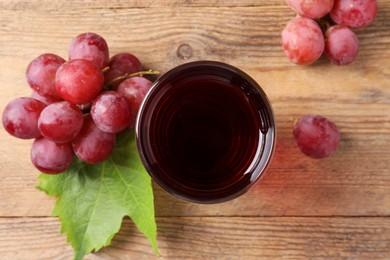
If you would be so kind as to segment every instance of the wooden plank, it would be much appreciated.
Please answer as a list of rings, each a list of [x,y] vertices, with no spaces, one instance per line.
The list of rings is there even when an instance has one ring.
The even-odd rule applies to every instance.
[[[284,26],[294,15],[285,5],[273,6],[226,8],[147,8],[134,10],[112,9],[95,10],[90,12],[83,10],[71,10],[70,12],[54,11],[49,12],[37,10],[4,10],[1,19],[0,43],[8,48],[0,50],[5,63],[9,63],[23,71],[30,60],[43,52],[53,52],[65,57],[70,40],[81,32],[94,31],[106,37],[112,53],[127,51],[135,52],[147,66],[156,67],[163,72],[181,63],[193,60],[206,59],[225,61],[248,70],[283,72],[298,71],[298,73],[308,73],[305,66],[298,68],[288,62],[281,49],[280,34]],[[366,76],[382,76],[381,71],[388,75],[388,68],[384,68],[390,54],[389,45],[389,22],[386,16],[390,9],[390,3],[382,3],[375,23],[364,30],[359,30],[358,35],[361,41],[361,49],[359,58],[355,64],[343,67],[331,66],[324,59],[311,69],[315,75],[325,72],[321,78],[329,77],[329,68],[332,73],[339,70],[338,75],[344,72],[353,73],[347,78],[353,80],[355,75]],[[176,54],[182,44],[188,44],[192,49],[192,56],[185,61]],[[14,65],[16,57],[20,58]]]
[[[358,32],[361,42],[360,56],[356,62],[349,66],[340,67],[329,64],[323,59],[313,66],[296,66],[289,63],[284,56],[280,47],[280,31],[291,16],[291,11],[284,5],[268,7],[264,6],[245,8],[147,8],[134,10],[112,9],[88,11],[75,9],[64,11],[18,10],[3,10],[0,19],[0,81],[3,91],[0,100],[0,107],[4,107],[9,100],[18,96],[29,95],[30,91],[25,82],[24,70],[30,60],[42,52],[55,52],[66,58],[66,48],[73,36],[85,31],[95,31],[107,37],[112,53],[123,51],[133,51],[148,66],[164,71],[184,62],[201,59],[212,59],[224,61],[242,68],[257,80],[268,94],[273,104],[278,124],[278,146],[274,162],[263,181],[242,198],[219,205],[197,205],[177,200],[156,186],[156,211],[158,216],[222,215],[239,216],[315,216],[336,215],[345,216],[368,215],[390,215],[390,156],[388,148],[390,144],[390,77],[389,20],[385,18],[390,10],[390,2],[380,2],[379,16],[372,26]],[[29,149],[31,142],[12,138],[2,131],[0,138],[0,216],[49,216],[54,201],[35,189],[38,174],[29,161]],[[291,136],[292,121],[304,113],[317,113],[328,116],[336,122],[342,133],[341,148],[333,158],[318,161],[305,158],[295,146]],[[177,56],[177,48],[184,43],[193,47],[193,57],[183,60]]]
[[[130,221],[125,220],[121,230],[114,238],[110,247],[104,248],[100,252],[88,255],[85,259],[198,259],[202,258],[211,259],[277,259],[281,258],[292,259],[334,258],[341,259],[388,259],[390,255],[390,218],[278,218],[190,217],[180,218],[158,218],[158,244],[161,256],[157,257],[153,252],[149,243],[135,228]],[[1,218],[0,223],[0,259],[7,259],[36,259],[71,259],[73,254],[71,246],[67,244],[65,236],[59,234],[60,225],[55,218]]]
[[[175,198],[155,185],[156,213],[159,216],[223,215],[244,216],[262,215],[267,216],[295,216],[299,215],[310,216],[339,215],[345,216],[368,215],[390,215],[390,177],[389,173],[390,165],[390,152],[382,149],[390,145],[390,136],[386,134],[388,126],[381,121],[379,117],[371,122],[373,126],[372,130],[365,128],[364,121],[354,120],[348,124],[340,122],[342,133],[342,140],[340,150],[333,156],[325,160],[315,160],[307,158],[301,154],[295,145],[291,135],[291,124],[287,114],[285,119],[280,121],[277,149],[273,163],[262,181],[242,197],[226,203],[215,205],[199,205],[185,202]],[[17,139],[18,146],[10,153],[5,153],[4,170],[0,177],[0,216],[45,216],[49,215],[53,206],[53,200],[34,188],[38,184],[37,171],[30,165],[28,153],[28,145]],[[375,132],[383,133],[379,139]],[[16,141],[8,140],[9,144]]]
[[[13,10],[63,10],[64,12],[70,9],[115,9],[119,8],[123,9],[128,8],[145,8],[178,7],[235,7],[239,6],[244,7],[267,6],[276,5],[283,5],[284,2],[277,0],[271,0],[262,2],[246,0],[166,0],[162,1],[148,0],[134,0],[130,1],[124,0],[105,1],[83,0],[62,1],[60,0],[41,0],[43,1],[35,0],[2,0],[0,3],[0,8],[4,9]]]

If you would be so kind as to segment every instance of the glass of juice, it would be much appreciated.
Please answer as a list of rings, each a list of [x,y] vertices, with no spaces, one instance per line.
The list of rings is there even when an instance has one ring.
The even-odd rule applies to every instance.
[[[178,66],[161,76],[154,84],[142,103],[137,119],[136,128],[137,145],[143,164],[153,179],[167,191],[180,198],[198,203],[215,203],[222,202],[235,198],[244,193],[256,182],[261,178],[269,165],[275,148],[276,136],[275,120],[270,103],[266,95],[259,85],[247,74],[235,67],[224,63],[212,61],[197,61]]]

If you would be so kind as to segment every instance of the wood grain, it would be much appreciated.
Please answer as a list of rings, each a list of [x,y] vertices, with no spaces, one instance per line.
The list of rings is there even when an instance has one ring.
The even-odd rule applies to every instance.
[[[136,54],[146,67],[157,69],[163,73],[182,63],[205,59],[223,61],[239,67],[259,82],[273,104],[278,128],[277,150],[272,165],[263,179],[246,194],[230,202],[214,205],[198,205],[177,199],[154,184],[160,258],[155,256],[148,242],[127,219],[111,246],[96,254],[89,255],[86,259],[291,259],[390,259],[390,125],[390,0],[378,0],[379,10],[375,22],[367,28],[356,31],[360,41],[359,57],[353,64],[341,67],[329,64],[324,57],[311,66],[296,66],[288,62],[281,49],[280,36],[283,27],[295,14],[286,5],[284,0],[257,1],[239,0],[133,0],[94,1],[86,0],[61,1],[57,0],[1,0],[0,5],[0,106],[1,110],[14,97],[31,95],[24,76],[27,64],[40,53],[51,52],[66,58],[69,43],[77,34],[89,31],[98,33],[106,38],[112,54],[126,51]],[[55,201],[36,189],[38,172],[32,166],[29,160],[30,141],[13,139],[0,127],[0,259],[71,259],[73,252],[64,235],[59,234],[60,224],[56,218],[49,217]],[[294,120],[306,113],[321,114],[330,118],[338,125],[341,133],[341,148],[331,157],[324,160],[312,160],[301,154],[295,144],[291,133]]]
[[[100,252],[88,255],[85,259],[234,259],[311,259],[315,258],[328,259],[388,259],[390,255],[390,218],[257,218],[249,217],[245,218],[229,217],[190,217],[180,218],[157,218],[159,228],[158,241],[161,256],[157,258],[148,242],[135,228],[129,220],[125,220],[121,230],[114,238],[110,247],[102,249]],[[29,260],[42,259],[71,259],[73,254],[72,249],[66,242],[66,238],[59,234],[60,225],[55,218],[0,219],[0,259],[24,259],[27,255]]]
[[[66,13],[70,9],[88,9],[92,10],[97,9],[112,9],[135,8],[185,7],[238,7],[236,6],[245,7],[265,6],[280,5],[284,5],[284,0],[271,0],[263,2],[244,0],[166,0],[162,1],[148,0],[135,0],[131,1],[125,0],[103,1],[85,0],[59,1],[41,0],[43,1],[35,0],[24,1],[6,0],[2,0],[0,3],[0,8],[11,10],[30,10],[28,9],[37,10],[61,10]]]
[[[329,215],[348,216],[357,216],[368,215],[381,216],[390,216],[390,177],[389,173],[390,163],[388,159],[390,155],[388,150],[383,151],[383,147],[387,147],[390,143],[390,136],[377,140],[377,136],[372,133],[363,132],[359,134],[354,134],[347,131],[343,132],[343,139],[340,150],[331,158],[324,160],[314,160],[304,157],[295,146],[291,134],[289,123],[283,126],[281,122],[277,151],[272,165],[262,181],[246,194],[240,198],[226,203],[214,205],[199,205],[182,201],[173,197],[155,184],[156,212],[158,216],[224,215],[241,216],[325,216]],[[2,216],[45,216],[49,215],[53,206],[53,200],[34,188],[37,184],[37,173],[30,164],[28,154],[28,147],[21,145],[20,150],[15,152],[14,156],[20,156],[20,166],[14,163],[12,171],[10,160],[8,168],[10,173],[1,175],[2,184],[0,188],[0,212]],[[366,128],[356,128],[362,131]]]

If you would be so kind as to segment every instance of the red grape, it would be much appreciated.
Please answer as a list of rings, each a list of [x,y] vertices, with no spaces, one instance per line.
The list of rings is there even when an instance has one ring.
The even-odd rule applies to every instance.
[[[330,12],[333,6],[334,2],[334,0],[286,0],[286,2],[294,11],[303,16],[314,19],[316,18],[320,18],[324,16]]]
[[[109,57],[109,51],[108,46],[104,38],[94,33],[84,33],[79,35],[74,39],[70,45],[68,52],[69,56],[69,59],[73,60],[74,59],[82,59],[91,61],[93,63],[100,69],[104,68],[108,65]]]
[[[115,146],[116,139],[116,135],[112,133],[108,133],[101,130],[97,127],[90,116],[85,116],[83,126],[80,132],[73,142],[73,148],[76,154],[82,161],[93,164],[102,162],[108,158],[111,154]]]
[[[145,78],[141,77],[134,77],[127,79],[120,84],[118,88],[118,92],[123,95],[126,99],[131,113],[130,127],[134,127],[138,111],[143,100],[145,96],[151,87],[152,86],[152,82]]]
[[[318,159],[327,157],[336,150],[339,144],[340,135],[338,130],[335,124],[326,118],[318,115],[305,115],[298,120],[294,127],[293,134],[298,146],[303,153],[310,157]]]
[[[59,143],[69,142],[75,138],[81,129],[83,122],[83,115],[78,107],[67,102],[63,101],[49,105],[41,112],[38,122],[38,126],[42,135],[47,139]]]
[[[291,20],[286,26],[282,33],[282,45],[285,53],[291,62],[302,65],[306,64],[310,64],[316,61],[322,54],[324,50],[324,39],[323,34],[318,24],[313,20],[308,18],[302,17],[296,17]]]
[[[102,131],[110,133],[118,133],[124,130],[129,127],[131,116],[129,107],[126,100],[124,96],[115,91],[106,91],[101,94],[97,97],[92,105],[91,111],[91,115],[95,123]]]
[[[31,150],[31,160],[34,166],[41,171],[48,174],[55,174],[63,172],[69,168],[73,162],[74,154],[71,143],[66,143],[58,144],[43,137],[35,139],[32,145]]]
[[[39,56],[29,63],[26,72],[27,81],[31,88],[35,91],[40,95],[45,97],[49,97],[59,99],[60,96],[55,87],[55,77],[57,69],[66,61],[64,59],[54,54],[47,53]]]
[[[129,74],[137,72],[142,70],[143,69],[141,64],[137,57],[129,53],[121,53],[114,55],[110,60],[108,66],[109,66],[109,70],[105,73],[105,84],[107,84],[114,79],[126,74]],[[122,80],[118,80],[110,84],[114,89],[116,89]]]
[[[57,90],[63,99],[73,104],[81,105],[86,104],[90,102],[99,94],[103,87],[104,81],[104,77],[100,69],[89,61],[76,59],[64,63],[58,70],[56,75],[55,82]]]
[[[373,22],[376,16],[378,8],[377,1],[375,0],[335,0],[334,5],[330,13],[332,20],[338,24],[342,24],[354,28],[362,28],[367,26]]]
[[[338,25],[331,27],[327,30],[326,34],[325,47],[325,53],[328,59],[332,62],[336,64],[341,65],[349,64],[354,61],[358,54],[359,44],[358,38],[354,32],[348,27],[344,25]]]
[[[39,137],[41,134],[38,128],[38,119],[41,112],[46,106],[45,104],[37,100],[30,97],[20,97],[22,98],[17,98],[10,102],[5,108],[3,112],[2,118],[2,122],[5,129],[8,133],[18,138],[25,139],[30,139]]]

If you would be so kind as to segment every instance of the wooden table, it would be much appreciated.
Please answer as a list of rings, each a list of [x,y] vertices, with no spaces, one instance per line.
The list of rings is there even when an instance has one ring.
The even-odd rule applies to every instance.
[[[288,62],[281,49],[280,34],[285,24],[295,15],[282,0],[259,1],[237,0],[159,0],[122,0],[110,1],[77,0],[71,1],[49,0],[1,0],[0,5],[0,109],[16,96],[28,96],[31,92],[25,80],[25,69],[30,60],[45,52],[52,52],[66,58],[69,42],[80,33],[90,31],[100,34],[106,38],[112,54],[125,51],[135,53],[146,66],[164,72],[175,66],[190,61],[205,59],[223,61],[239,67],[257,80],[269,96],[275,111],[278,128],[277,151],[271,167],[263,180],[245,195],[230,202],[214,205],[197,205],[176,199],[155,185],[155,204],[158,228],[158,242],[161,258],[155,256],[148,241],[140,234],[129,220],[125,220],[123,226],[110,247],[89,255],[86,259],[234,259],[288,258],[295,259],[329,258],[334,259],[390,259],[390,0],[379,0],[379,12],[376,20],[370,27],[356,31],[361,42],[359,58],[351,65],[342,67],[330,64],[323,57],[313,66],[297,66]],[[38,173],[29,162],[29,149],[32,142],[11,138],[2,128],[0,137],[0,259],[72,259],[73,252],[65,237],[59,233],[60,224],[57,218],[49,217],[55,201],[36,189]],[[333,120],[341,131],[340,149],[329,159],[316,160],[305,157],[297,148],[292,137],[293,120],[307,113],[321,114]]]

